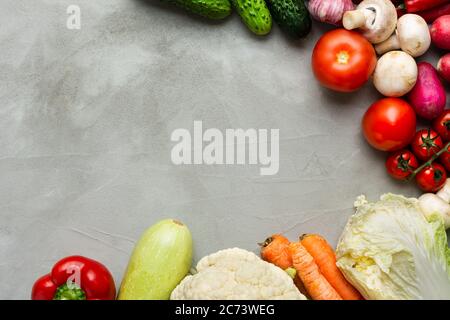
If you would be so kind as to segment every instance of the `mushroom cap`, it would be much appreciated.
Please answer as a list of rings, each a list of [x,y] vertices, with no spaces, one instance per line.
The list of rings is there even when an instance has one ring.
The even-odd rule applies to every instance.
[[[410,55],[402,51],[392,51],[383,55],[378,61],[374,74],[374,84],[377,90],[382,94],[388,97],[400,97],[411,91],[417,81],[418,69],[416,62]]]
[[[423,55],[429,48],[431,44],[431,37],[428,26],[426,22],[421,16],[414,14],[405,14],[398,20],[397,27],[397,35],[399,39],[400,45],[402,50],[409,54],[413,57],[417,57]]]
[[[368,10],[369,14],[365,25],[362,29],[362,33],[370,42],[375,44],[380,43],[386,40],[394,33],[397,23],[397,12],[395,7],[390,0],[365,0],[358,5],[357,10]]]

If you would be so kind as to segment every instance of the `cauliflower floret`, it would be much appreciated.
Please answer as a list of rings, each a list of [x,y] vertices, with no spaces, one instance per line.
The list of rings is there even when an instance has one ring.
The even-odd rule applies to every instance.
[[[219,251],[215,253],[205,257],[199,261],[196,268],[198,272],[194,275],[188,276],[175,288],[171,295],[172,300],[249,300],[273,300],[277,299],[296,300],[304,300],[306,299],[298,290],[289,275],[283,270],[261,259],[253,253],[239,248],[233,248]]]

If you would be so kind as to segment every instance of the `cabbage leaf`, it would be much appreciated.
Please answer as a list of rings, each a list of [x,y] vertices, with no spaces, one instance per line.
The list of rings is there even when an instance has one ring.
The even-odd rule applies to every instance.
[[[381,299],[385,300],[396,299],[450,299],[450,252],[443,220],[438,214],[432,216],[427,220],[420,210],[417,199],[391,194],[386,194],[381,197],[380,201],[370,203],[362,196],[355,201],[356,212],[349,220],[339,241],[337,249],[337,264],[346,277],[361,293],[367,299]]]

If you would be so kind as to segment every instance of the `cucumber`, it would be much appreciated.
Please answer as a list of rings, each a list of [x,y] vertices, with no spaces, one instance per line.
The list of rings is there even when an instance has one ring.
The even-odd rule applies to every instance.
[[[242,20],[250,30],[254,33],[258,35],[265,35],[269,33],[271,29],[272,25],[272,18],[269,10],[264,0],[232,0],[232,4],[236,9]]]
[[[231,14],[231,5],[229,0],[162,0],[161,1],[173,4],[195,14],[197,14],[206,18],[212,19],[216,20],[223,19]]]
[[[291,36],[299,38],[300,37],[304,37],[311,31],[312,25],[312,21],[308,10],[303,0],[266,0],[270,11],[275,21],[280,27],[285,32]]]
[[[143,235],[136,245],[131,257],[124,277],[121,286],[118,298],[120,300],[168,300],[172,291],[188,273],[190,269],[192,261],[192,237],[188,228],[182,223],[172,219],[168,219],[159,222],[148,229]]]

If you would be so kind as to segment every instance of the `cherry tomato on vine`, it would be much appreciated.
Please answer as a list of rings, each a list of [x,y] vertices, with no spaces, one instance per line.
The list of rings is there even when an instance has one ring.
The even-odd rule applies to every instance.
[[[428,192],[435,192],[439,190],[445,183],[447,176],[445,169],[441,164],[434,162],[431,166],[427,166],[416,175],[416,181],[418,185],[423,191]]]
[[[315,76],[322,85],[330,89],[341,92],[351,92],[356,90],[365,84],[374,71],[377,61],[375,50],[370,42],[357,32],[353,31],[349,31],[342,28],[330,31],[324,34],[317,43],[313,51],[312,58],[312,68]]]
[[[444,141],[450,141],[450,110],[445,110],[433,123],[433,128],[441,137]]]
[[[450,146],[448,149],[447,147],[447,152],[443,152],[439,157],[439,159],[440,163],[444,166],[447,171],[450,172]]]
[[[404,148],[411,142],[416,130],[416,116],[413,108],[404,100],[396,98],[386,98],[378,101],[369,107],[362,120],[362,125],[363,133],[368,143],[378,150],[385,151],[395,151]]]
[[[412,152],[408,150],[402,150],[394,153],[389,156],[386,161],[386,168],[389,175],[398,180],[404,180],[409,177],[414,170],[418,168],[419,164],[416,158]]]
[[[423,161],[426,161],[436,153],[440,151],[443,147],[443,143],[441,137],[437,133],[437,132],[431,129],[424,129],[417,131],[415,135],[411,144],[412,149],[417,158]]]

